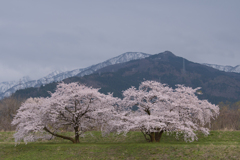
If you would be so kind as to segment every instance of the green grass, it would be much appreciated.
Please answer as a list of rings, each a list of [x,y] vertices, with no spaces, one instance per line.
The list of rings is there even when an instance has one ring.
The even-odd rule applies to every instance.
[[[144,138],[140,132],[130,132],[126,137],[122,135],[111,135],[107,137],[101,137],[101,132],[91,132],[95,136],[88,135],[82,139],[80,144],[73,144],[69,141],[64,140],[57,138],[50,141],[40,141],[26,144],[22,143],[15,147],[13,136],[12,138],[13,132],[0,132],[0,159],[10,159],[8,160],[17,159],[46,159],[44,160],[53,159],[68,160],[77,159],[153,159],[225,159],[240,159],[240,131],[211,131],[209,137],[204,137],[201,133],[199,136],[199,140],[191,143],[187,143],[182,140],[177,140],[172,136],[163,135],[160,143],[149,143],[144,140]],[[72,133],[64,133],[69,135]]]

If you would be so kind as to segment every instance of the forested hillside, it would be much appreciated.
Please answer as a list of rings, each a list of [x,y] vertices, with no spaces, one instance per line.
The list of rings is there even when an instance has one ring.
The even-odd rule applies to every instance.
[[[168,51],[142,59],[131,61],[126,63],[118,64],[109,66],[104,68],[97,71],[93,74],[82,77],[73,77],[65,79],[64,82],[68,83],[73,82],[78,82],[86,84],[94,87],[101,88],[101,92],[105,93],[109,92],[113,92],[114,96],[121,97],[122,95],[122,91],[132,86],[138,86],[141,81],[148,80],[153,80],[168,84],[169,86],[173,87],[177,84],[183,84],[194,88],[198,87],[202,87],[202,95],[198,95],[200,99],[207,99],[211,102],[217,104],[222,101],[224,102],[228,101],[233,102],[240,100],[240,74],[236,73],[231,73],[220,71],[216,69],[197,63],[192,62],[185,59],[181,57],[176,56],[172,53]],[[49,95],[47,91],[53,92],[55,88],[57,83],[51,83],[45,86],[41,86],[40,88],[30,88],[17,91],[14,95],[16,97],[26,98],[31,97],[37,97],[41,96],[45,97]]]

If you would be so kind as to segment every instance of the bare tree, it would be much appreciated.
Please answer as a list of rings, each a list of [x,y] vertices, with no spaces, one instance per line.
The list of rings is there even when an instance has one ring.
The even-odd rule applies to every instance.
[[[23,100],[19,98],[11,97],[7,97],[9,98],[5,98],[0,101],[0,130],[8,131],[15,130],[15,127],[11,125],[13,118],[20,106]]]
[[[219,104],[221,108],[220,111],[220,113],[216,120],[213,121],[211,129],[216,130],[240,130],[240,101],[233,104],[229,103],[224,103],[222,102]]]

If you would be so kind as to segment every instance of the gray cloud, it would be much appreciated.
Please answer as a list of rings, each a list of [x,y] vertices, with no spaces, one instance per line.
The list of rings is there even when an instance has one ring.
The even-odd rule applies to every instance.
[[[239,7],[240,1],[236,0],[225,1],[221,0],[217,1],[192,1],[188,0],[180,1],[159,1],[155,0],[145,1],[141,0],[119,1],[112,1],[108,0],[98,1],[79,1],[75,0],[69,1],[60,0],[42,1],[36,1],[26,0],[18,1],[3,1],[0,8],[0,81],[17,80],[23,76],[28,75],[34,79],[42,77],[54,70],[59,69],[71,70],[72,69],[86,67],[93,64],[98,63],[128,51],[139,51],[154,54],[167,50],[171,51],[175,54],[196,62],[203,63],[210,63],[226,65],[238,65],[240,57],[240,22],[239,18],[240,12]]]

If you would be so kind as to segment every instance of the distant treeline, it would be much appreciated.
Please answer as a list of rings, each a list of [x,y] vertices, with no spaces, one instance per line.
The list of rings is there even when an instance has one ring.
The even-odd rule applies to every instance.
[[[235,103],[225,102],[227,103],[220,102],[219,105],[220,109],[220,113],[217,119],[212,122],[211,130],[240,130],[240,101],[239,101]]]
[[[11,125],[12,120],[21,104],[24,100],[25,99],[20,99],[12,97],[8,97],[10,98],[5,98],[0,101],[0,131],[10,131],[15,130],[15,127]]]

